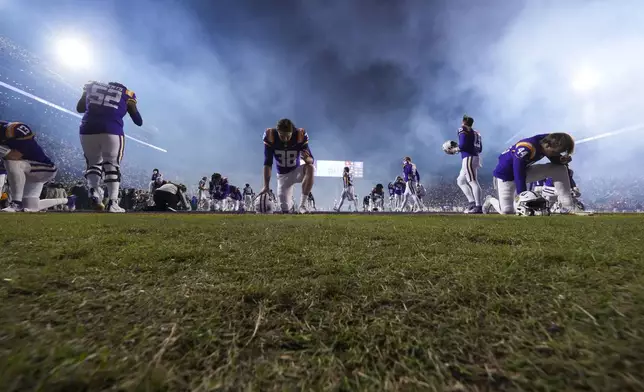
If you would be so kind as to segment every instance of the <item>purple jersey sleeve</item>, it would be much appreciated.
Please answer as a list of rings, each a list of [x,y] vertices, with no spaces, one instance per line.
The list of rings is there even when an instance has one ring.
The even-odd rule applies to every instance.
[[[519,194],[527,190],[526,177],[526,171],[528,163],[530,163],[536,152],[535,148],[532,144],[524,142],[520,142],[515,145],[512,160],[513,158],[513,168],[514,180],[516,188],[516,194]]]
[[[274,130],[270,128],[266,129],[263,135],[264,151],[264,166],[272,166],[274,157],[274,150],[273,145],[275,141],[275,137],[273,131]]]
[[[265,144],[264,151],[264,166],[272,166],[273,164],[273,160],[274,152],[272,148],[266,145]]]
[[[527,164],[521,159],[514,156],[513,168],[514,180],[516,188],[516,194],[519,194],[527,190],[526,179],[526,170]]]
[[[458,144],[459,150],[464,151],[468,149],[467,144],[467,132],[462,126],[458,131]]]

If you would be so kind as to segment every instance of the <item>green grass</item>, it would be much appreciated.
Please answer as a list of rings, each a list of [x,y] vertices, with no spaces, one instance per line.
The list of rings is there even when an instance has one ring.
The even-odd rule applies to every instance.
[[[78,391],[343,390],[464,390],[615,391],[644,390],[644,218],[637,216],[547,217],[527,218],[491,216],[269,216],[24,214],[0,216],[0,391]]]

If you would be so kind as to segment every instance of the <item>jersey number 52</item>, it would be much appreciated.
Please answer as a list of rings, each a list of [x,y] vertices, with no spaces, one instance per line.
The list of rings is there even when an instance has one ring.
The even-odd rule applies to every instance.
[[[278,161],[278,165],[282,167],[293,167],[297,166],[298,158],[298,151],[276,150],[275,155]]]
[[[89,103],[99,105],[105,106],[117,109],[122,97],[122,92],[116,89],[106,88],[102,86],[94,84],[88,97],[89,99]]]

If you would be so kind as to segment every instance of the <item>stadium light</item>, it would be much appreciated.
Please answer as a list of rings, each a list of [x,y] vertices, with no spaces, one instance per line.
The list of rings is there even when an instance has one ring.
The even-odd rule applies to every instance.
[[[68,37],[70,38],[65,38],[59,39],[56,45],[56,51],[60,62],[71,68],[77,69],[88,68],[91,63],[90,57],[90,52],[86,44],[80,39]]]
[[[596,71],[591,68],[586,67],[581,69],[577,71],[573,78],[572,83],[572,88],[577,92],[583,94],[587,93],[595,89],[599,83],[600,76]]]

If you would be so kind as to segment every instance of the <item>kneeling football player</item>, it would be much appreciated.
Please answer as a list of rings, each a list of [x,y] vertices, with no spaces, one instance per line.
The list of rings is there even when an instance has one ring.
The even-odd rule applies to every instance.
[[[574,151],[575,143],[572,137],[566,133],[552,133],[537,135],[521,140],[506,150],[499,156],[497,165],[493,173],[494,175],[495,187],[498,191],[498,199],[487,196],[484,210],[489,210],[489,206],[493,207],[499,214],[515,214],[515,198],[528,189],[527,184],[548,178],[552,178],[554,189],[565,212],[571,212],[574,208],[571,193],[571,185],[568,170],[566,164],[571,161],[571,156]],[[535,164],[544,157],[549,159],[551,163],[541,164]]]
[[[269,188],[273,161],[277,161],[277,197],[280,211],[287,213],[291,208],[290,204],[293,196],[293,186],[297,183],[302,183],[302,189],[299,207],[299,213],[308,213],[307,199],[311,192],[314,180],[314,169],[313,164],[314,160],[308,144],[308,136],[304,128],[296,128],[290,119],[280,119],[275,128],[268,128],[265,132],[263,140],[265,155],[263,173],[264,184],[258,195],[269,192]],[[305,162],[301,165],[300,160]]]
[[[3,159],[10,185],[11,204],[1,211],[6,212],[14,212],[23,211],[32,212],[41,211],[59,205],[67,204],[68,209],[73,209],[76,196],[66,198],[40,199],[41,192],[44,184],[55,179],[57,168],[36,141],[35,136],[30,127],[23,123],[0,121],[0,155]]]
[[[190,204],[187,199],[186,194],[187,188],[182,184],[175,184],[170,182],[166,182],[155,190],[153,195],[154,203],[153,210],[160,211],[170,211],[175,212],[179,209],[188,210],[190,209]]]

